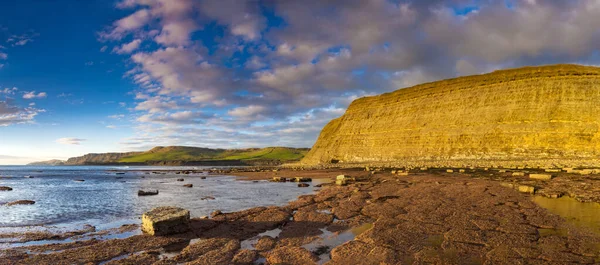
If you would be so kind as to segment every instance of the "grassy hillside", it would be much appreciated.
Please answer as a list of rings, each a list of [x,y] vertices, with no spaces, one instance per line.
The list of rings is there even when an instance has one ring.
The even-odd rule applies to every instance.
[[[168,147],[156,147],[146,152],[122,158],[117,162],[128,163],[141,163],[151,161],[192,161],[215,160],[278,160],[283,162],[300,160],[307,153],[309,149],[299,148],[273,147],[245,149],[216,149],[176,146]]]

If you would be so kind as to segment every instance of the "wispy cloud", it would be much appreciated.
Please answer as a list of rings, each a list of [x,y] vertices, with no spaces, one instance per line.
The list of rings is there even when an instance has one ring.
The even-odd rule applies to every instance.
[[[138,39],[136,39],[128,43],[126,43],[119,47],[115,47],[112,51],[118,54],[127,54],[131,53],[139,48],[141,43],[142,43],[142,40]]]
[[[35,37],[36,38],[41,34],[32,31],[27,33],[19,35],[12,35],[5,41],[13,46],[23,46],[33,41]]]
[[[46,92],[41,92],[36,94],[36,91],[31,91],[29,92],[24,92],[23,99],[40,99],[48,97]]]
[[[33,106],[25,107],[20,107],[16,105],[12,100],[6,100],[4,101],[0,101],[0,126],[7,126],[17,124],[33,123],[36,116],[40,113],[44,112],[46,110],[34,108]]]
[[[11,88],[5,88],[1,90],[0,89],[0,93],[8,95],[14,95],[18,89],[17,87],[13,87]]]
[[[60,138],[55,141],[57,143],[65,145],[79,145],[84,141],[86,141],[86,139],[76,138],[69,137],[65,138]]]

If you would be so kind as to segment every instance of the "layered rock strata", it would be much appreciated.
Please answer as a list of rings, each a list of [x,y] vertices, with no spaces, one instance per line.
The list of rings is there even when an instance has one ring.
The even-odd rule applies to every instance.
[[[376,96],[361,98],[353,101],[343,116],[333,120],[325,126],[314,146],[302,161],[303,164],[312,165],[327,163],[385,163],[411,165],[454,165],[469,164],[482,166],[505,165],[543,165],[558,164],[566,166],[598,165],[600,155],[600,68],[574,65],[555,65],[496,71],[488,74],[463,77],[424,84]]]

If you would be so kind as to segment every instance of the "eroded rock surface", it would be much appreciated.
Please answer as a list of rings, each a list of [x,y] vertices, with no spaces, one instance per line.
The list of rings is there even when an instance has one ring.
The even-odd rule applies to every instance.
[[[551,213],[532,202],[531,196],[500,184],[511,178],[517,183],[531,181],[542,190],[552,186],[566,183],[561,175],[541,184],[522,176],[513,177],[510,171],[500,173],[505,175],[484,176],[473,174],[468,169],[464,174],[448,173],[412,173],[406,177],[383,172],[373,175],[368,179],[343,186],[325,186],[316,195],[305,195],[283,207],[258,207],[231,213],[221,213],[210,219],[190,219],[191,232],[173,236],[135,236],[124,239],[86,241],[52,246],[38,246],[33,253],[32,248],[1,250],[0,255],[7,264],[81,264],[108,261],[112,264],[149,264],[163,265],[186,264],[249,264],[263,259],[269,264],[312,264],[324,262],[323,257],[331,257],[325,264],[544,264],[595,264],[600,258],[600,235],[584,227],[576,227],[562,218]],[[260,237],[252,249],[242,249],[242,241],[254,238],[265,232],[278,229],[282,232]],[[183,246],[167,251],[170,255],[158,255],[178,244]],[[594,182],[588,182],[591,191],[600,187]],[[34,254],[52,249],[61,250],[44,254]]]

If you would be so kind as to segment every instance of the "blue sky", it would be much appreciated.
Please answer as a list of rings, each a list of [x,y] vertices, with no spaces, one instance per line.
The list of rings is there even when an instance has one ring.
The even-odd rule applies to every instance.
[[[502,68],[555,63],[598,64],[600,4],[595,1],[440,1],[345,0],[341,1],[272,1],[129,0],[117,1],[93,0],[80,1],[69,0],[0,1],[0,164],[20,164],[38,160],[61,159],[93,152],[145,150],[158,145],[186,145],[207,147],[238,148],[280,145],[299,147],[311,147],[321,128],[330,120],[340,116],[351,101],[357,98],[391,91],[424,82],[462,75],[478,74]]]

